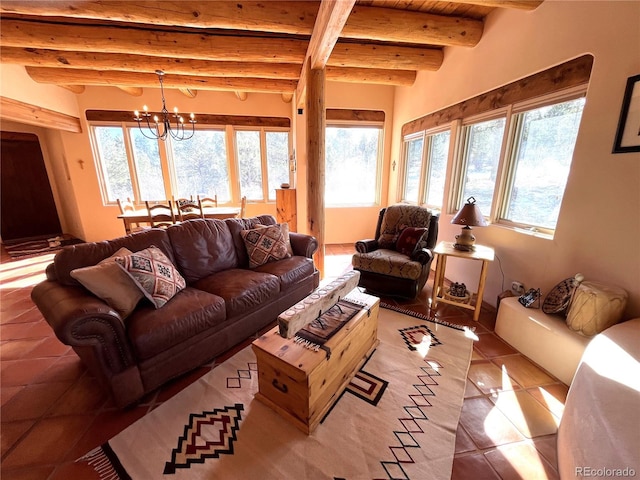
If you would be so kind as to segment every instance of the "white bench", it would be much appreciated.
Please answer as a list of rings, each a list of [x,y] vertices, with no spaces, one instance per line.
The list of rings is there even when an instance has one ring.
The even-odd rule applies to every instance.
[[[567,385],[570,385],[584,351],[591,338],[579,334],[569,329],[564,318],[558,315],[549,315],[536,308],[526,308],[519,303],[517,297],[510,297],[502,300],[499,307],[495,329],[496,334],[516,349]]]

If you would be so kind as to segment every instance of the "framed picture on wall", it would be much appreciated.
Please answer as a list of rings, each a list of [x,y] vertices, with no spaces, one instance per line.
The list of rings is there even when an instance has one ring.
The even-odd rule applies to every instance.
[[[621,112],[612,153],[640,152],[640,75],[636,75],[628,78],[624,95]]]

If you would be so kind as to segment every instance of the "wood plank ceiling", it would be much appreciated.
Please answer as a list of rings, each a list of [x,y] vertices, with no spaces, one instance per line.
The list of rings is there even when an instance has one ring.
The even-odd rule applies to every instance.
[[[466,0],[444,1],[402,0],[322,0],[332,8],[319,9],[321,3],[313,1],[107,1],[23,1],[3,0],[0,4],[0,62],[23,65],[35,82],[55,84],[81,94],[86,85],[115,86],[133,95],[141,95],[143,87],[158,88],[157,69],[165,71],[164,85],[192,96],[199,90],[234,90],[241,99],[248,92],[274,92],[289,98],[298,88],[298,97],[303,96],[298,84],[305,71],[303,64],[312,54],[310,46],[327,56],[320,63],[326,64],[326,79],[345,82],[403,85],[412,85],[419,70],[438,70],[444,61],[443,47],[472,48],[482,39],[484,17],[496,8],[535,9],[543,0]],[[331,45],[322,44],[334,35]]]

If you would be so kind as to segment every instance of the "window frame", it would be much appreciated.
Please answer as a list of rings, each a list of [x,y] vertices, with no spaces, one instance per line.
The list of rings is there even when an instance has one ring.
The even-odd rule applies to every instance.
[[[327,120],[325,124],[325,140],[326,138],[326,128],[376,128],[378,132],[376,163],[375,188],[373,203],[361,203],[333,204],[326,203],[327,208],[358,208],[375,206],[379,206],[381,202],[382,174],[382,162],[384,155],[384,145],[385,127],[383,121],[364,121],[342,120]],[[326,190],[325,192],[325,202],[326,200]],[[325,156],[326,154],[326,146],[325,148]]]

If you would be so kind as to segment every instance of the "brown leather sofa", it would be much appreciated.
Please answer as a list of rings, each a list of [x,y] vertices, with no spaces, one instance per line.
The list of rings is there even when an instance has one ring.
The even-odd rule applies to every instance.
[[[315,237],[296,233],[289,234],[293,256],[249,269],[249,259],[240,231],[252,228],[256,224],[271,225],[277,223],[271,215],[263,215],[247,219],[193,220],[165,229],[153,229],[108,241],[80,244],[64,248],[47,268],[47,279],[33,289],[31,297],[61,342],[71,346],[92,372],[110,392],[119,408],[130,405],[169,380],[203,364],[244,340],[275,320],[280,313],[306,296],[319,285],[319,276],[311,258],[318,246]],[[95,265],[125,246],[134,253],[152,246],[158,247],[177,268],[186,281],[186,288],[180,291],[165,305],[156,310],[149,301],[141,300],[124,322],[117,311],[83,287],[70,274],[75,269]]]

